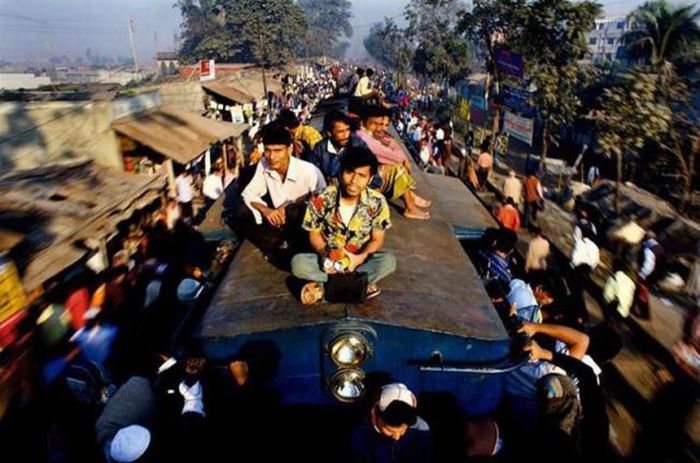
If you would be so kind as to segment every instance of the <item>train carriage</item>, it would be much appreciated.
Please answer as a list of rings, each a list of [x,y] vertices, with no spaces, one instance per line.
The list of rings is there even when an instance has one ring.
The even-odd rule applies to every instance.
[[[290,290],[290,275],[267,262],[260,251],[247,241],[243,243],[213,294],[193,335],[207,357],[216,362],[225,362],[253,351],[270,353],[268,361],[274,364],[269,385],[286,405],[337,406],[355,402],[362,397],[371,378],[383,375],[404,383],[418,393],[448,393],[469,415],[487,413],[495,409],[502,396],[503,373],[513,367],[510,338],[460,240],[478,239],[486,229],[497,225],[481,203],[458,179],[424,173],[414,168],[418,191],[434,200],[429,221],[409,221],[392,207],[392,228],[388,231],[385,247],[397,256],[397,272],[381,281],[382,295],[361,304],[323,304],[310,307],[302,305]],[[314,121],[318,123],[325,111],[344,105],[343,101],[330,101],[320,105]]]

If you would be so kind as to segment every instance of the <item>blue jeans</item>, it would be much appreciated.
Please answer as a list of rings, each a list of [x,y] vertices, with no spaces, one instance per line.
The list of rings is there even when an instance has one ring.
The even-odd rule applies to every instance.
[[[375,283],[379,281],[392,273],[396,270],[396,258],[392,253],[385,251],[379,251],[370,255],[364,263],[354,271],[366,274],[369,283]],[[314,253],[302,253],[294,256],[291,262],[291,269],[293,274],[299,279],[324,283],[328,281],[328,275],[320,266],[319,256]]]

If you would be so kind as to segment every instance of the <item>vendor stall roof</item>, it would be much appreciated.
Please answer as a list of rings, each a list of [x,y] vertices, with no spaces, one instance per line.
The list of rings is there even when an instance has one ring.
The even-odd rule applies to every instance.
[[[208,149],[211,145],[229,138],[241,136],[249,127],[244,124],[235,124],[209,119],[196,114],[171,107],[162,107],[150,112],[129,116],[118,119],[112,123],[114,130],[121,134],[125,135],[163,155],[181,164],[186,164],[192,161]]]
[[[89,250],[98,246],[100,238],[111,235],[120,221],[127,219],[136,211],[160,197],[165,188],[165,179],[131,174],[97,165],[84,160],[68,164],[54,165],[35,169],[11,171],[0,176],[0,228],[2,236],[8,233],[25,237],[14,245],[13,252],[25,290],[31,290],[41,285],[84,257]]]
[[[250,104],[256,102],[256,98],[238,87],[232,83],[217,81],[208,83],[201,85],[205,90],[225,98],[239,104]]]

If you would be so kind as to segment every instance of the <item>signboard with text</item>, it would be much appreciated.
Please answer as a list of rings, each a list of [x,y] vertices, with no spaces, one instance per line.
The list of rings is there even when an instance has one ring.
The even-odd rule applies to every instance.
[[[503,91],[503,102],[505,106],[524,117],[530,118],[534,117],[534,109],[530,104],[530,93],[524,90],[507,86],[504,86]]]
[[[200,77],[200,81],[207,81],[215,79],[215,60],[201,59],[199,65]]]
[[[496,51],[496,67],[502,72],[506,74],[521,79],[524,75],[524,65],[522,55],[505,49],[500,49]]]
[[[504,116],[504,131],[517,139],[527,143],[532,146],[534,130],[534,119],[519,116],[509,111],[505,111]]]

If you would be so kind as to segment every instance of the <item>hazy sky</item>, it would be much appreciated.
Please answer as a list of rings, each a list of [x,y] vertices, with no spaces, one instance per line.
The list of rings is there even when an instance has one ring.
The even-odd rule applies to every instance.
[[[180,22],[179,12],[173,6],[175,0],[0,0],[0,60],[16,61],[45,59],[51,56],[84,56],[88,47],[95,53],[106,55],[130,55],[127,27],[128,18],[132,18],[134,22],[136,48],[141,62],[147,62],[153,59],[156,48],[160,51],[173,49],[173,35],[178,31]],[[349,53],[350,57],[359,57],[363,54],[362,39],[367,33],[370,25],[386,16],[400,16],[407,0],[353,0],[354,16],[351,21],[355,28],[352,47]],[[643,0],[608,0],[602,2],[608,15],[626,14]]]

